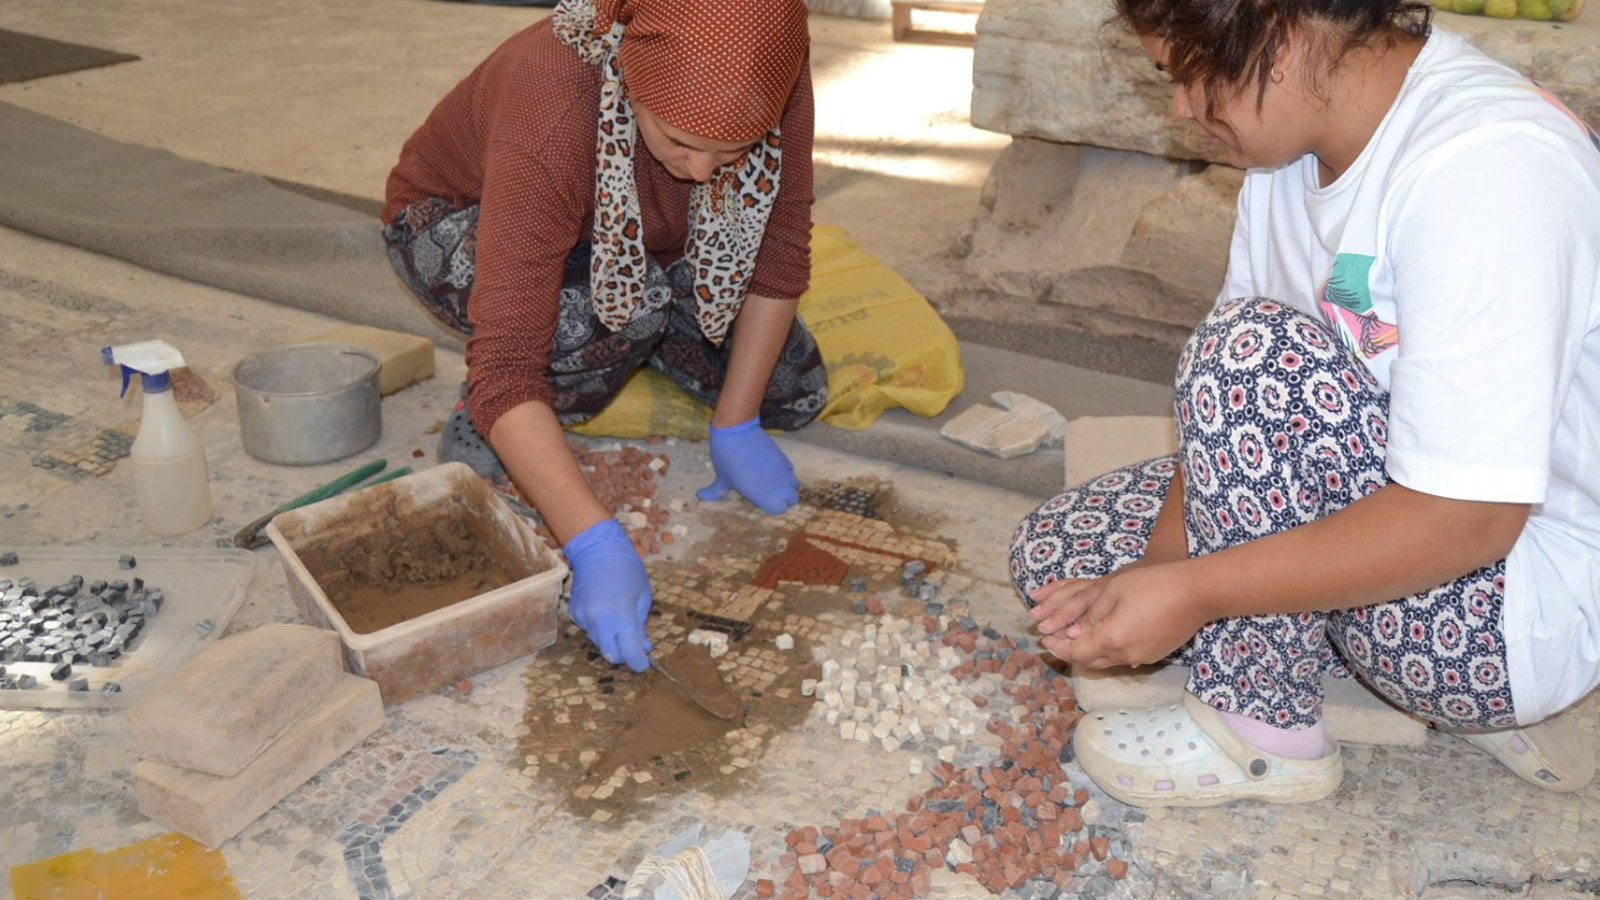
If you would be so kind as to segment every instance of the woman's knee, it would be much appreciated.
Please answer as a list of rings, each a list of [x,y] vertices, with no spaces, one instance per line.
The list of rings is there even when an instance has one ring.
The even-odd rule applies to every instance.
[[[1015,585],[1024,595],[1045,584],[1062,579],[1102,577],[1142,557],[1177,463],[1174,456],[1156,458],[1115,470],[1067,491],[1038,507],[1015,528],[1010,545],[1010,570]]]

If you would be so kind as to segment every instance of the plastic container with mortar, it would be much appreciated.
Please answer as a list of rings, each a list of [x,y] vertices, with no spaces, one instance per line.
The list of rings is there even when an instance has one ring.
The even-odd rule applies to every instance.
[[[235,366],[233,374],[243,447],[253,458],[275,464],[310,465],[338,460],[369,448],[381,436],[381,410],[378,377],[380,362],[373,352],[341,343],[305,343],[278,347],[246,357]]]
[[[349,670],[377,681],[387,706],[550,646],[557,636],[558,603],[568,569],[560,557],[465,464],[450,463],[278,515],[266,529],[285,566],[290,596],[309,622],[339,633]],[[450,574],[449,557],[478,553],[474,570],[494,570],[503,584],[441,606],[412,605],[423,582],[392,574]],[[374,569],[386,572],[386,581],[366,580]],[[454,550],[435,547],[442,539],[455,541]]]

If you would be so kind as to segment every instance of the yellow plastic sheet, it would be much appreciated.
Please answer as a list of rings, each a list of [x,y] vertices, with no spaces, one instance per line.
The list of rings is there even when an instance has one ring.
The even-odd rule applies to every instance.
[[[107,897],[122,900],[242,900],[221,854],[177,833],[170,833],[104,853],[86,849],[10,868],[13,895],[19,900],[102,900]]]
[[[813,228],[811,286],[799,302],[799,314],[816,339],[828,372],[829,398],[819,418],[832,426],[855,430],[867,428],[885,410],[898,405],[924,418],[938,415],[962,389],[964,379],[957,340],[925,298],[895,272],[858,245],[841,227],[820,225]],[[645,367],[635,374],[617,398],[598,417],[570,429],[583,435],[635,438],[656,434],[688,438],[704,437],[712,410],[687,395],[660,372]]]

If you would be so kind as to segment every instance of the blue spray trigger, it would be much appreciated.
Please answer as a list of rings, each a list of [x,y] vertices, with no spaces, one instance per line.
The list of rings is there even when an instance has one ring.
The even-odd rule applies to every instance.
[[[171,388],[170,368],[184,366],[181,355],[173,348],[161,341],[147,341],[141,343],[102,348],[102,360],[109,365],[117,365],[120,369],[122,382],[119,397],[125,397],[133,374],[137,371],[141,376],[141,384],[147,394],[165,391]]]
[[[121,390],[119,394],[119,398],[125,397],[134,370],[129,366],[121,365]],[[117,365],[114,355],[114,347],[103,347],[102,352],[102,358],[105,365]]]

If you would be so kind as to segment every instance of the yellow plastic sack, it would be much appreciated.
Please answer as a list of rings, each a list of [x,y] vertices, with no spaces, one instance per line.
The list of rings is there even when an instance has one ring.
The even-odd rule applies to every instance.
[[[840,227],[817,225],[812,234],[812,272],[810,288],[800,299],[798,313],[818,343],[828,374],[829,398],[819,420],[836,427],[858,430],[870,426],[883,411],[897,405],[925,418],[935,416],[962,390],[964,379],[957,340],[926,299],[899,275],[858,245]],[[661,373],[647,367],[635,373],[619,396],[598,416],[569,430],[585,435],[636,438],[654,434],[688,438],[705,437],[712,409],[691,398]]]

